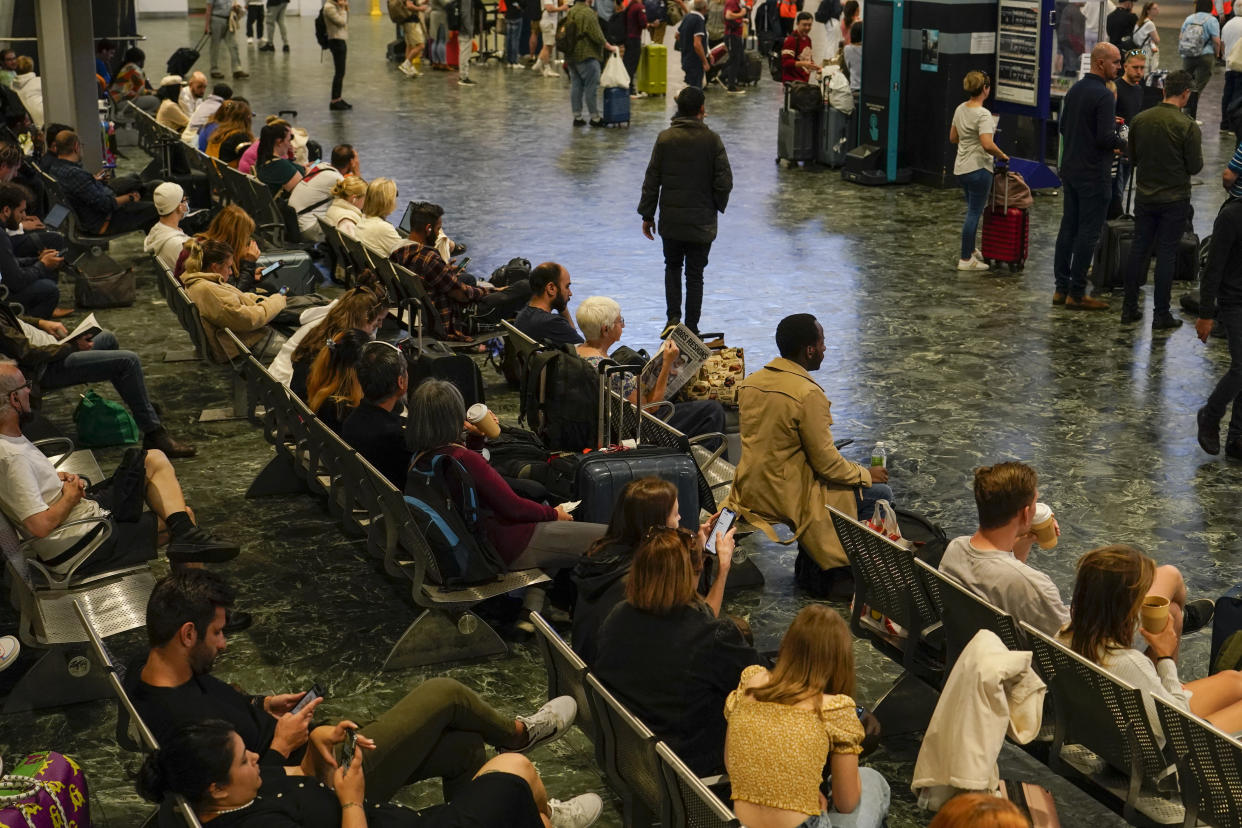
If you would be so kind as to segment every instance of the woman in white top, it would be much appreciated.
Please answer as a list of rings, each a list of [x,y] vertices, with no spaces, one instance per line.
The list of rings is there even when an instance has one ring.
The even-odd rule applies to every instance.
[[[388,178],[381,177],[370,182],[361,208],[362,216],[354,231],[355,238],[377,251],[386,257],[399,247],[409,243],[386,218],[396,209],[398,192],[395,182]]]
[[[1136,48],[1141,49],[1147,59],[1146,72],[1150,73],[1158,69],[1160,37],[1155,22],[1160,10],[1158,3],[1154,2],[1147,2],[1143,4],[1140,17],[1132,38]]]
[[[356,225],[363,219],[362,208],[368,188],[367,182],[356,176],[350,176],[338,181],[330,193],[335,198],[323,215],[324,221],[346,235],[354,238]]]
[[[970,71],[963,80],[963,87],[969,98],[957,107],[953,116],[949,140],[958,146],[953,172],[964,190],[967,208],[961,236],[961,253],[957,267],[958,271],[987,271],[988,267],[974,246],[979,222],[988,199],[993,177],[993,157],[1007,162],[1010,158],[997,147],[993,140],[994,127],[991,113],[982,105],[991,92],[989,76],[981,71]]]
[[[1242,729],[1242,672],[1227,670],[1184,684],[1178,677],[1177,661],[1183,615],[1175,600],[1169,607],[1168,621],[1160,633],[1139,629],[1148,646],[1145,654],[1131,647],[1145,597],[1158,594],[1164,567],[1158,572],[1155,562],[1132,547],[1118,544],[1094,549],[1079,559],[1071,609],[1071,621],[1061,635],[1070,648],[1143,692],[1148,717],[1157,735],[1162,733],[1151,696],[1156,695],[1232,734]]]

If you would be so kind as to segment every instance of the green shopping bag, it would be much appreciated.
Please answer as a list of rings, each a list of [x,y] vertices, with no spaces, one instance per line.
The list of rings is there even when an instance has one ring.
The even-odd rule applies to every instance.
[[[141,436],[135,420],[125,407],[119,403],[102,398],[92,390],[88,390],[82,397],[74,413],[74,419],[78,434],[78,445],[89,448],[136,443]]]

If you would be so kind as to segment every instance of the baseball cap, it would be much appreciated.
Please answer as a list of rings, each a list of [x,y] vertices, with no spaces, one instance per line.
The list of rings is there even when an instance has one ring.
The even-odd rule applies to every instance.
[[[173,212],[180,204],[184,198],[184,191],[181,186],[173,182],[166,182],[161,184],[154,190],[153,201],[159,215],[164,216]]]
[[[185,82],[181,75],[170,74],[164,76],[159,83],[157,87],[158,88],[170,85],[184,85]]]

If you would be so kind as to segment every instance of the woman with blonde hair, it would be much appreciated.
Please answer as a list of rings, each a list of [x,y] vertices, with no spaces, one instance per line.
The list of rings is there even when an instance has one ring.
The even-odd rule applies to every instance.
[[[1133,547],[1119,543],[1094,549],[1079,559],[1071,607],[1071,620],[1060,637],[1072,650],[1142,691],[1150,724],[1164,742],[1152,696],[1158,696],[1232,734],[1242,729],[1242,672],[1228,669],[1188,683],[1179,680],[1177,662],[1182,624],[1175,602],[1169,603],[1170,614],[1162,631],[1153,633],[1139,626],[1140,610],[1148,595],[1161,595],[1160,583],[1169,567],[1158,568],[1153,560]],[[1133,648],[1136,628],[1149,645],[1145,653]]]
[[[198,308],[212,360],[222,363],[239,355],[231,339],[223,335],[224,330],[230,330],[260,359],[277,350],[282,340],[268,325],[286,306],[286,297],[279,294],[261,298],[227,283],[233,269],[233,253],[226,243],[215,240],[198,241],[193,238],[185,244],[188,250],[184,280],[186,293]]]
[[[307,382],[307,405],[321,421],[335,432],[339,433],[342,422],[362,400],[363,393],[357,377],[356,367],[363,348],[372,338],[365,330],[351,329],[326,340],[322,349],[312,365]]]
[[[1144,2],[1139,19],[1132,37],[1135,47],[1142,50],[1146,58],[1145,72],[1149,74],[1157,70],[1159,65],[1159,48],[1160,38],[1155,19],[1159,14],[1160,8],[1158,2]]]
[[[240,145],[252,143],[254,139],[252,128],[253,115],[249,105],[246,101],[233,100],[225,102],[217,114],[219,124],[207,141],[206,154],[219,160],[236,169],[241,152]]]
[[[324,215],[324,221],[349,237],[356,237],[356,227],[363,219],[362,209],[368,189],[368,183],[358,176],[347,176],[337,183],[331,192],[333,200]]]
[[[986,73],[976,70],[967,73],[963,81],[963,87],[969,99],[957,106],[953,116],[949,137],[950,142],[957,145],[954,173],[965,194],[967,209],[961,233],[960,257],[956,267],[960,271],[986,271],[990,269],[975,246],[978,225],[991,190],[994,169],[993,158],[1008,162],[1009,158],[992,140],[995,129],[991,114],[983,105],[991,90],[990,79]]]
[[[891,793],[887,781],[875,770],[857,766],[865,734],[854,698],[854,670],[851,636],[841,616],[824,604],[812,604],[801,610],[783,637],[775,667],[747,666],[724,706],[728,727],[725,745],[725,764],[731,780],[734,808],[740,820],[751,828],[879,828],[887,815]],[[828,796],[821,789],[825,768],[832,774]]]
[[[964,793],[953,797],[944,804],[930,823],[929,828],[1030,828],[1030,822],[1018,807],[1008,799],[984,793]]]
[[[357,329],[366,331],[373,339],[387,313],[387,303],[383,288],[377,284],[364,287],[357,287],[346,292],[340,299],[335,301],[319,319],[299,329],[290,340],[287,357],[283,350],[269,369],[276,378],[285,384],[301,399],[308,400],[307,384],[311,367],[329,339],[348,330]]]
[[[201,243],[210,240],[219,241],[225,244],[233,253],[235,269],[234,277],[252,287],[254,283],[254,276],[247,280],[240,278],[241,274],[257,273],[256,263],[260,254],[257,243],[253,239],[255,224],[253,218],[237,205],[231,204],[223,207],[212,220],[207,229],[194,237]],[[187,249],[183,251],[174,268],[174,275],[180,277],[187,268],[188,242]]]
[[[398,190],[394,180],[381,177],[372,180],[368,185],[361,209],[362,217],[356,224],[354,235],[361,242],[386,257],[399,247],[409,243],[387,219],[397,206]]]

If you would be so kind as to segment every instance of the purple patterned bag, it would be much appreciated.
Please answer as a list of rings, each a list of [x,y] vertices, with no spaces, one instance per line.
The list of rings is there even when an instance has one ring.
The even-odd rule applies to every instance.
[[[86,828],[91,825],[86,778],[81,768],[73,759],[58,753],[49,751],[29,754],[0,779],[0,828]]]

